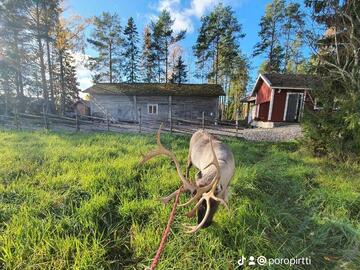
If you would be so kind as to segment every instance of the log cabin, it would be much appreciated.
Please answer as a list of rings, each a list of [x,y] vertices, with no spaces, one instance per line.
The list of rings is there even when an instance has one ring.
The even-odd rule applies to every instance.
[[[282,74],[272,73],[270,74],[261,74],[259,75],[253,88],[251,96],[246,98],[242,99],[242,103],[247,103],[247,120],[250,125],[258,127],[270,128],[285,123],[291,123],[298,122],[302,119],[305,104],[312,108],[316,107],[314,99],[312,96],[312,90],[319,84],[319,80],[315,77],[310,75],[296,74]]]
[[[104,117],[108,114],[112,121],[119,121],[138,122],[140,113],[143,120],[154,120],[165,121],[172,117],[173,119],[180,118],[178,119],[192,120],[201,118],[203,111],[206,119],[217,119],[219,108],[219,97],[226,95],[220,85],[212,84],[188,84],[142,83],[97,83],[84,91],[88,96],[91,115]]]

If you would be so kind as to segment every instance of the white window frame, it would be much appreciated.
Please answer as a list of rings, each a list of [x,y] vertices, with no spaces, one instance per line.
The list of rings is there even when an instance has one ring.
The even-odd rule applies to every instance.
[[[318,98],[314,98],[314,110],[320,110],[324,108],[321,106],[319,106],[319,99]]]
[[[152,115],[158,115],[158,104],[147,104],[147,114]],[[153,113],[153,108],[155,107],[156,109],[156,113]],[[152,108],[152,112],[150,112],[150,107]]]

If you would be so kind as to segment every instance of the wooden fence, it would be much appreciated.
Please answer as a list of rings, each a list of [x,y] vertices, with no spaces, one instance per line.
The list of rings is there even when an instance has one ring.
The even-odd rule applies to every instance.
[[[190,134],[200,128],[208,130],[213,134],[237,137],[239,130],[243,129],[243,125],[238,119],[235,121],[222,121],[211,119],[206,119],[204,112],[201,118],[190,120],[171,117],[166,121],[146,120],[142,117],[141,111],[139,109],[138,122],[132,122],[111,121],[109,116],[106,118],[90,116],[76,115],[72,117],[61,116],[44,112],[40,114],[18,113],[14,113],[6,115],[0,115],[0,126],[10,129],[25,130],[34,130],[41,129],[61,131],[61,130],[77,132],[82,131],[103,131],[124,132],[153,133],[158,129],[161,123],[163,124],[163,130],[172,133]]]

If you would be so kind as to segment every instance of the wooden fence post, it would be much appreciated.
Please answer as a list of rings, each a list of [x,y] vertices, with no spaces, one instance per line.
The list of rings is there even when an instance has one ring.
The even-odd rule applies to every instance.
[[[139,122],[138,120],[139,129],[139,133],[143,132],[142,131],[141,123],[142,121],[141,112],[141,108],[138,109],[138,114],[139,118],[138,116]]]
[[[236,138],[238,136],[239,122],[239,109],[236,109]]]
[[[43,112],[44,122],[44,126],[47,131],[49,128],[47,116],[45,109],[45,107],[43,107]]]
[[[76,125],[76,132],[79,132],[80,130],[80,126],[79,117],[78,113],[76,113],[76,117],[75,121]]]
[[[205,123],[205,113],[203,110],[202,115],[202,129],[204,129]]]
[[[107,112],[106,119],[107,127],[107,131],[110,131],[110,121],[108,113]]]
[[[172,115],[170,115],[170,123],[169,121],[170,127],[170,133],[171,135],[173,131],[172,124]]]
[[[21,129],[19,121],[19,116],[17,108],[15,110],[15,119],[14,117],[15,125],[17,130]]]

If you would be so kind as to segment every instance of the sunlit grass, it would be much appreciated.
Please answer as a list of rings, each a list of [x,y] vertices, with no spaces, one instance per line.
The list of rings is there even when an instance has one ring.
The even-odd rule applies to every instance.
[[[155,145],[155,136],[127,134],[78,134],[0,131],[0,268],[11,269],[143,269],[150,265],[172,206],[162,206],[158,198],[175,190],[181,184],[172,165],[166,158],[156,158],[141,168],[138,163],[142,152],[146,152]],[[165,251],[157,269],[237,269],[237,260],[242,256],[291,257],[312,257],[312,266],[297,266],[292,269],[356,269],[360,264],[359,251],[360,211],[360,168],[351,164],[334,164],[324,159],[315,159],[302,150],[297,142],[281,143],[258,143],[232,139],[227,141],[235,154],[237,169],[231,186],[230,213],[221,208],[215,217],[215,224],[193,235],[184,234],[182,223],[195,223],[184,216],[186,209],[179,209]],[[173,149],[182,164],[186,164],[188,137],[163,135],[164,144]],[[290,269],[284,264],[275,269]]]

